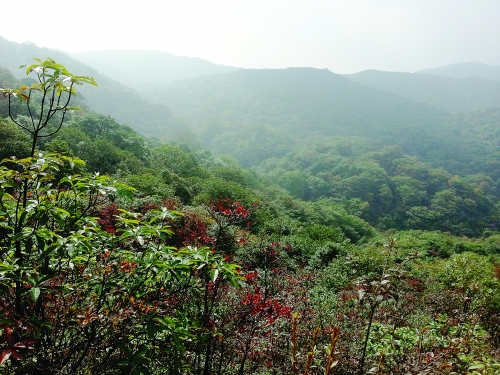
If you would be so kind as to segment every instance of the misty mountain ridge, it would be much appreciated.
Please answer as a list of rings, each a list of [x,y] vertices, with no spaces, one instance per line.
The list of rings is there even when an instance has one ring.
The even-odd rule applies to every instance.
[[[325,69],[305,68],[290,68],[286,69],[248,69],[235,71],[230,73],[183,80],[172,84],[156,93],[172,110],[174,115],[187,121],[209,149],[216,154],[227,153],[234,154],[244,166],[254,165],[270,156],[280,156],[288,151],[279,145],[301,143],[306,137],[345,136],[373,137],[386,143],[402,145],[406,152],[414,154],[425,154],[433,141],[439,143],[442,127],[449,119],[448,113],[435,107],[417,102],[396,94],[371,88]],[[421,145],[423,138],[427,144]],[[453,137],[446,136],[447,141]]]
[[[119,122],[129,125],[141,133],[148,135],[164,135],[172,129],[181,129],[184,125],[172,116],[169,108],[164,104],[151,102],[125,83],[120,82],[100,73],[95,69],[69,56],[65,53],[42,47],[30,42],[19,44],[0,37],[0,66],[9,69],[16,78],[23,79],[27,78],[24,69],[19,69],[20,64],[32,64],[34,57],[45,58],[49,57],[66,66],[70,72],[75,72],[79,75],[86,75],[94,77],[99,87],[87,85],[77,89],[85,98],[90,109],[99,113],[112,116]]]
[[[463,62],[461,63],[457,63],[435,68],[425,69],[417,71],[417,73],[446,76],[456,78],[461,78],[476,77],[488,80],[500,81],[500,66],[493,66],[478,62]]]
[[[102,73],[112,78],[125,83],[143,93],[182,79],[230,72],[241,68],[215,64],[202,58],[179,56],[167,52],[152,50],[103,50],[101,51],[92,51],[74,54],[72,56],[81,61],[95,68]]]
[[[199,70],[192,69],[192,78],[177,76],[177,81],[162,86],[162,74],[166,77],[170,74],[162,63],[170,59],[188,65],[185,59],[166,53],[155,51],[107,51],[113,57],[121,55],[126,63],[110,67],[116,71],[129,69],[127,76],[119,76],[121,83],[65,54],[30,44],[17,44],[0,37],[0,64],[19,74],[18,66],[36,56],[44,58],[48,56],[67,66],[69,70],[94,77],[101,87],[81,88],[92,111],[110,115],[120,122],[129,125],[140,133],[162,137],[191,132],[190,138],[199,137],[214,154],[232,154],[245,166],[256,165],[267,158],[285,155],[295,145],[302,144],[307,137],[317,138],[335,136],[373,138],[388,144],[401,146],[405,152],[424,158],[432,158],[439,153],[451,161],[465,155],[459,133],[450,124],[454,123],[449,113],[462,106],[469,96],[477,95],[479,105],[494,106],[499,95],[497,83],[478,79],[456,79],[420,74],[368,71],[346,76],[333,73],[327,69],[303,68],[273,69],[242,69],[223,67],[234,70],[224,73],[198,75]],[[141,73],[141,79],[159,76],[152,92],[158,103],[154,104],[129,87],[127,79],[138,71],[133,62],[149,62],[150,66]],[[221,67],[200,59],[193,59],[193,67],[199,63],[215,72]],[[157,54],[165,59],[152,62]],[[443,92],[444,98],[438,98],[435,92]],[[485,87],[490,87],[486,95],[482,95]],[[440,91],[435,88],[443,85]],[[103,56],[100,51],[96,56]]]
[[[402,96],[369,88],[326,69],[304,68],[288,68],[286,69],[250,69],[240,70],[225,74],[183,80],[170,85],[157,93],[172,109],[173,113],[190,121],[197,122],[204,118],[216,116],[226,121],[237,120],[240,124],[251,123],[263,123],[298,131],[308,131],[343,132],[350,133],[359,131],[359,136],[371,130],[366,126],[376,119],[386,118],[386,126],[414,123],[418,123],[417,118],[427,117],[425,121],[446,116],[441,110],[406,99]],[[422,112],[423,107],[427,113]]]
[[[475,77],[459,78],[446,76],[417,73],[389,72],[374,70],[369,70],[343,76],[372,88],[394,93],[416,101],[428,104],[453,113],[461,113],[494,107],[500,105],[500,82]]]

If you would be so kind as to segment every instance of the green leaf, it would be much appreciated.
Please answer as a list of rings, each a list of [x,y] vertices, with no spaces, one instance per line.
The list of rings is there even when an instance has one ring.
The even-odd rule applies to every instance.
[[[211,276],[212,282],[215,282],[217,280],[219,273],[219,269],[216,268],[211,271]]]
[[[38,299],[40,295],[40,288],[38,287],[34,287],[30,289],[30,294],[34,302],[35,300],[35,303]]]
[[[141,246],[143,246],[145,242],[143,236],[140,236],[140,234],[137,238],[137,240]]]

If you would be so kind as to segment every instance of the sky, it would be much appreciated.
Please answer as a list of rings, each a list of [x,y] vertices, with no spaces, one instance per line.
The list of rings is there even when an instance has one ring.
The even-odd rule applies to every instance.
[[[181,56],[199,57],[215,63],[246,68],[284,68],[292,66],[327,68],[336,73],[352,73],[369,69],[410,72],[461,62],[475,61],[500,66],[500,0],[162,0],[119,1],[113,0],[66,0],[62,2],[21,1],[5,0],[0,7],[0,36],[19,43],[27,41],[73,53],[107,49],[151,49],[169,52]]]

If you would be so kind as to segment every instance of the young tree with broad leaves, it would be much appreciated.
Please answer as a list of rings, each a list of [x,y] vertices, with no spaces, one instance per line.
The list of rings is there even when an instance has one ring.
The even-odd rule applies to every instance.
[[[9,118],[17,125],[29,133],[32,137],[31,158],[35,153],[37,143],[40,139],[49,137],[57,133],[63,125],[66,113],[70,111],[78,110],[81,108],[70,106],[71,99],[76,93],[75,86],[86,84],[97,85],[93,77],[73,75],[62,65],[49,58],[43,61],[39,58],[35,58],[36,63],[27,66],[23,65],[19,68],[25,68],[27,75],[34,73],[37,82],[29,86],[22,86],[16,89],[8,88],[0,88],[3,97],[8,99]],[[28,116],[24,122],[24,118],[14,117],[11,110],[13,97],[25,102]]]

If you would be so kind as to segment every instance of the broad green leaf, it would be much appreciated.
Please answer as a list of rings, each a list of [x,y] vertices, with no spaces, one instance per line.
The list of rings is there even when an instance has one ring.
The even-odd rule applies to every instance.
[[[211,278],[212,282],[215,282],[217,279],[219,275],[219,269],[216,268],[211,271]]]
[[[33,287],[32,289],[31,287],[30,293],[33,300],[34,301],[36,302],[38,299],[40,295],[40,288],[38,287]]]

